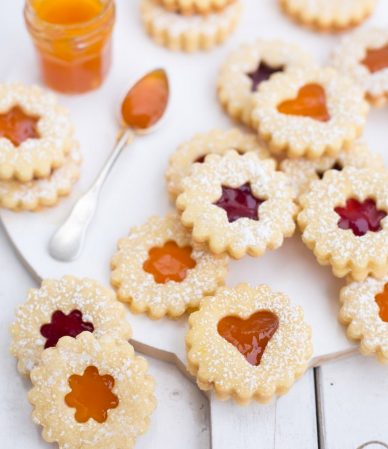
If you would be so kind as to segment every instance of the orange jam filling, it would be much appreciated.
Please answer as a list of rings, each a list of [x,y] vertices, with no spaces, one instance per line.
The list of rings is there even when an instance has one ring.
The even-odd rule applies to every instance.
[[[327,107],[325,90],[318,84],[313,83],[305,85],[299,89],[296,99],[287,100],[279,104],[277,108],[279,112],[288,115],[292,115],[308,117],[323,122],[330,120],[330,116]]]
[[[361,62],[364,66],[366,66],[371,73],[374,73],[382,70],[388,68],[388,44],[378,49],[371,49],[367,50],[366,55]]]
[[[133,129],[142,130],[148,129],[158,122],[163,115],[167,106],[169,95],[169,87],[167,75],[164,70],[158,69],[148,74],[138,81],[128,93],[122,105],[122,117],[126,125]]]
[[[39,17],[43,20],[49,23],[61,25],[71,25],[89,21],[99,15],[103,8],[103,4],[98,0],[46,0],[44,1],[37,2],[37,12]]]
[[[379,308],[379,315],[380,317],[384,322],[388,322],[388,283],[386,283],[382,292],[376,295],[375,300]]]
[[[100,423],[104,423],[108,417],[108,410],[116,408],[119,404],[119,398],[112,392],[115,382],[113,377],[109,375],[100,375],[96,366],[88,366],[82,375],[73,375],[69,377],[68,382],[72,391],[65,396],[65,403],[70,407],[76,409],[75,416],[76,421],[80,423],[85,423],[91,418]]]
[[[279,327],[279,319],[275,314],[267,310],[263,310],[255,313],[245,320],[235,316],[228,316],[221,319],[218,324],[217,329],[220,336],[237,348],[240,353],[244,356],[248,363],[254,366],[258,366],[268,343]]]
[[[161,247],[155,247],[150,249],[148,258],[144,263],[143,268],[146,272],[152,274],[154,277],[155,282],[164,284],[169,281],[181,282],[186,278],[188,271],[196,266],[196,261],[191,256],[192,250],[191,246],[179,247],[175,241],[168,241]]]
[[[37,124],[40,118],[27,115],[19,106],[15,106],[6,113],[0,113],[0,136],[8,139],[16,146],[18,146],[26,140],[33,138],[39,138],[40,136],[37,129]]]

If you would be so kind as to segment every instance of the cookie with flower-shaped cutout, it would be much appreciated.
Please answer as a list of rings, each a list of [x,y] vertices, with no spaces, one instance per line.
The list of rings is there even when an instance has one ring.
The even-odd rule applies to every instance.
[[[68,111],[61,107],[54,96],[36,86],[27,86],[20,84],[0,84],[0,180],[16,179],[25,183],[35,178],[44,178],[50,175],[51,170],[63,164],[65,155],[70,151],[74,141],[73,130]]]
[[[190,232],[181,223],[179,217],[176,213],[171,213],[164,217],[151,217],[145,224],[131,229],[128,236],[118,241],[118,250],[112,259],[111,264],[112,268],[111,281],[117,291],[118,297],[121,301],[129,303],[131,310],[137,313],[145,312],[152,318],[157,319],[164,316],[177,317],[189,310],[197,308],[201,299],[205,296],[214,293],[218,286],[223,285],[227,272],[228,257],[224,256],[216,256],[209,253],[205,246],[192,241]]]
[[[223,155],[208,155],[204,163],[193,165],[191,175],[182,180],[183,191],[177,198],[177,207],[182,213],[181,218],[184,225],[191,229],[194,241],[207,242],[212,252],[216,254],[227,253],[237,259],[245,255],[260,256],[268,249],[275,249],[281,246],[285,237],[291,236],[295,229],[294,217],[298,209],[293,202],[287,178],[284,173],[275,170],[275,162],[270,159],[260,160],[256,153],[250,152],[241,155],[232,150]]]
[[[182,15],[189,16],[194,14],[199,15],[207,15],[213,13],[219,13],[223,11],[227,6],[235,2],[237,0],[157,0],[167,11],[178,13]]]
[[[341,306],[339,318],[342,323],[347,326],[347,335],[353,340],[359,341],[361,353],[365,355],[374,355],[383,363],[388,363],[388,276],[381,279],[376,279],[369,276],[364,282],[353,282],[342,288],[340,295]]]
[[[348,148],[341,150],[335,157],[325,156],[315,159],[298,158],[290,159],[285,159],[280,163],[280,168],[289,178],[293,192],[294,198],[299,198],[300,195],[307,192],[311,183],[316,180],[321,179],[326,171],[331,170],[341,171],[344,167],[349,166],[360,168],[365,168],[369,167],[378,170],[383,168],[384,164],[382,156],[379,154],[371,152],[368,145],[364,142],[358,141],[353,144]]]
[[[118,302],[113,291],[104,287],[94,280],[76,278],[69,275],[57,280],[44,280],[39,289],[29,289],[27,301],[17,309],[16,317],[11,327],[12,340],[10,349],[12,354],[18,359],[18,369],[22,374],[26,375],[40,362],[43,351],[48,348],[55,347],[60,339],[65,336],[75,337],[82,332],[92,332],[97,339],[107,335],[120,339],[127,340],[131,337],[131,329],[125,318],[126,314],[125,307]]]
[[[53,171],[48,178],[36,179],[23,183],[14,180],[4,181],[0,181],[0,206],[6,208],[17,211],[21,210],[38,211],[43,207],[51,207],[57,204],[61,197],[69,195],[73,186],[79,178],[81,159],[81,155],[78,143],[74,142],[72,150],[65,157],[63,165]]]
[[[335,156],[342,148],[351,144],[361,133],[365,124],[369,104],[364,100],[363,90],[349,78],[341,75],[333,69],[308,68],[285,73],[276,73],[268,82],[261,84],[253,100],[252,120],[260,135],[271,147],[273,152],[286,154],[290,157],[302,157],[315,158],[325,155]]]
[[[31,373],[32,388],[28,396],[33,408],[33,421],[43,427],[42,436],[48,442],[56,442],[60,449],[115,449],[132,448],[138,435],[142,434],[147,430],[150,416],[156,405],[153,378],[149,375],[147,362],[142,358],[135,356],[133,347],[126,341],[113,339],[107,336],[97,340],[91,333],[85,332],[75,338],[63,337],[54,348],[49,348],[42,353],[40,365],[34,368]]]
[[[384,277],[388,272],[388,171],[383,169],[379,170],[371,168],[358,169],[353,167],[347,167],[341,171],[330,170],[326,172],[322,180],[313,182],[308,193],[302,196],[299,201],[302,207],[298,220],[304,242],[314,253],[320,265],[331,265],[334,275],[338,277],[349,275],[355,280],[361,281],[370,275],[379,278]]]
[[[341,43],[335,48],[332,59],[332,65],[338,70],[351,77],[361,86],[365,93],[366,97],[373,105],[380,106],[386,103],[388,99],[388,30],[385,28],[366,28],[357,31],[343,39]]]
[[[190,140],[180,145],[170,158],[168,167],[166,172],[167,188],[172,198],[174,198],[182,192],[182,180],[190,174],[193,163],[203,163],[207,154],[223,154],[232,149],[236,150],[240,154],[244,154],[251,151],[256,153],[261,159],[270,158],[270,153],[259,142],[255,134],[242,132],[238,129],[232,129],[227,131],[215,130],[205,133],[197,134]]]
[[[248,126],[252,126],[251,114],[253,105],[252,102],[253,95],[257,90],[260,85],[270,79],[273,74],[280,72],[287,72],[292,69],[299,68],[308,67],[312,65],[312,58],[297,45],[280,41],[259,39],[254,42],[242,45],[230,54],[222,66],[218,77],[217,88],[218,97],[222,105],[226,111],[232,118],[242,122]]]
[[[281,6],[286,13],[292,18],[303,25],[311,27],[320,31],[324,31],[335,32],[345,30],[357,26],[367,18],[374,10],[377,0],[343,0],[339,1],[333,0],[279,0]]]
[[[234,288],[220,288],[214,296],[209,297],[202,301],[199,311],[192,314],[189,319],[190,328],[186,337],[188,364],[189,370],[197,379],[198,386],[203,390],[213,389],[220,399],[227,399],[231,397],[240,403],[246,403],[253,399],[262,402],[267,402],[277,395],[285,394],[293,384],[305,371],[312,353],[311,328],[305,323],[302,307],[291,305],[286,295],[271,291],[267,285],[252,287],[243,283]]]

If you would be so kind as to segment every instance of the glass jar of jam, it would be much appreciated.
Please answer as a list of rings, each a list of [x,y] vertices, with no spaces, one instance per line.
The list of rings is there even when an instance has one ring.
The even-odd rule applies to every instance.
[[[98,88],[105,79],[111,64],[111,41],[113,28],[115,20],[115,7],[114,0],[26,0],[24,12],[27,27],[32,37],[39,59],[44,83],[49,87],[63,93],[73,94],[86,92]]]

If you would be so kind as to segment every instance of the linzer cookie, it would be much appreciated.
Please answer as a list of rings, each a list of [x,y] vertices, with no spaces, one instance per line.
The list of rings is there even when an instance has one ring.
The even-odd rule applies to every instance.
[[[141,0],[141,14],[142,20],[148,34],[152,37],[155,42],[172,50],[179,50],[189,52],[201,50],[207,50],[225,41],[235,28],[239,20],[241,9],[241,5],[240,0],[236,0],[221,11],[203,15],[198,14],[190,16],[186,16],[178,13],[165,10],[156,0]]]
[[[251,126],[252,101],[253,95],[256,92],[260,85],[270,79],[273,74],[280,72],[287,72],[295,68],[301,68],[312,65],[312,61],[311,57],[296,45],[280,41],[268,41],[260,39],[252,43],[244,44],[230,54],[222,66],[219,74],[217,86],[218,90],[218,97],[222,105],[226,111],[232,118]]]
[[[367,99],[374,105],[379,106],[385,104],[388,98],[388,30],[385,28],[365,28],[354,33],[344,38],[340,45],[336,47],[332,59],[332,63],[335,68],[354,79],[360,85],[364,91]]]
[[[331,265],[335,276],[342,277],[349,275],[355,280],[361,281],[370,276],[381,278],[388,274],[388,171],[369,168],[361,169],[347,167],[340,171],[330,170],[326,172],[322,180],[313,182],[308,193],[299,198],[302,209],[298,217],[298,222],[302,232],[302,238],[305,243],[314,253],[320,265]]]
[[[361,353],[365,355],[375,355],[381,363],[388,363],[388,276],[379,280],[370,277],[362,282],[352,282],[341,290],[340,298],[342,305],[339,317],[341,322],[347,326],[347,335],[353,340],[359,341]]]
[[[191,15],[196,14],[207,15],[211,13],[219,12],[225,9],[225,8],[236,0],[159,0],[159,2],[166,10],[179,13],[183,15]]]
[[[252,116],[252,120],[260,135],[270,146],[273,152],[286,154],[290,157],[302,157],[315,158],[325,155],[334,156],[340,152],[342,148],[350,145],[361,133],[365,124],[368,107],[361,88],[353,82],[350,78],[342,76],[332,69],[311,68],[302,70],[295,70],[291,72],[275,74],[268,82],[261,84],[258,91],[254,96]]]
[[[260,160],[256,153],[250,152],[240,155],[235,151],[229,151],[223,156],[212,154],[207,156],[204,164],[193,164],[191,175],[182,181],[183,191],[177,198],[177,207],[182,213],[181,219],[184,225],[191,229],[194,241],[207,242],[211,251],[217,255],[227,251],[230,256],[238,259],[245,255],[260,256],[268,249],[275,249],[281,246],[285,237],[291,236],[295,229],[294,217],[298,208],[293,202],[287,178],[282,172],[275,171],[275,162],[269,159]]]
[[[283,0],[279,0],[281,6],[286,13],[293,19],[302,24],[316,29],[319,31],[326,31],[333,32],[345,30],[357,26],[367,18],[374,10],[377,0]]]
[[[268,286],[263,285],[253,288],[246,284],[241,284],[234,288],[220,288],[215,295],[207,298],[202,301],[199,311],[192,314],[189,319],[189,329],[186,339],[188,366],[192,375],[196,376],[198,386],[203,390],[214,390],[219,399],[232,398],[243,404],[253,400],[265,403],[271,400],[275,395],[285,394],[293,384],[305,371],[312,353],[311,329],[304,321],[303,310],[298,306],[292,306],[285,294],[272,292]]]

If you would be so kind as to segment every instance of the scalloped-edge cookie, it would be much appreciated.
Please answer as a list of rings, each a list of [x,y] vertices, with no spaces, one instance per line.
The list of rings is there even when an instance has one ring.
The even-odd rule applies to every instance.
[[[241,11],[241,1],[237,0],[225,7],[222,11],[213,13],[206,15],[198,15],[186,16],[165,10],[156,0],[141,0],[140,6],[141,10],[141,17],[146,30],[152,39],[157,43],[171,50],[177,51],[192,52],[209,49],[224,42],[234,30],[239,20]]]
[[[357,26],[367,18],[374,10],[377,0],[306,0],[279,0],[281,6],[287,15],[303,25],[308,26],[323,32],[335,32],[342,31]]]
[[[204,296],[211,294],[223,283],[227,273],[228,258],[224,256],[215,256],[208,252],[205,246],[192,241],[190,232],[181,223],[179,217],[176,213],[171,213],[164,217],[151,217],[145,224],[131,229],[128,236],[118,241],[118,251],[113,257],[111,263],[112,268],[111,281],[117,292],[118,298],[122,301],[128,303],[132,311],[136,313],[146,312],[150,318],[158,319],[166,315],[170,317],[177,317],[189,310],[196,309]]]
[[[20,84],[0,84],[0,179],[5,180],[16,179],[22,182],[30,181],[34,178],[44,178],[50,175],[51,170],[63,164],[65,155],[70,151],[73,143],[73,128],[68,111],[59,105],[54,95],[36,86],[27,86]],[[28,122],[20,126],[24,119]]]
[[[44,280],[39,288],[30,289],[25,303],[18,307],[15,319],[11,326],[12,341],[10,348],[11,353],[18,359],[18,371],[26,376],[40,362],[42,353],[46,348],[55,346],[60,338],[67,335],[74,337],[84,331],[92,332],[97,339],[107,335],[119,339],[127,340],[132,336],[131,328],[126,319],[126,311],[124,306],[118,302],[113,291],[104,287],[94,280],[77,278],[72,276],[66,276],[57,280]]]
[[[237,0],[157,0],[167,11],[183,14],[181,15],[207,15],[213,13],[217,13],[221,12],[229,5]]]
[[[181,144],[175,152],[171,155],[166,173],[167,186],[168,191],[172,198],[176,198],[182,191],[182,180],[191,173],[192,163],[202,163],[208,154],[223,154],[232,149],[236,150],[240,154],[244,154],[251,151],[256,153],[262,159],[270,158],[270,152],[259,143],[256,135],[252,133],[246,133],[235,128],[226,131],[220,130],[212,130],[206,133],[196,134],[192,139]]]
[[[367,100],[372,104],[376,106],[382,106],[387,102],[388,98],[388,30],[385,28],[378,28],[366,28],[359,30],[344,38],[340,44],[334,50],[331,62],[336,69],[346,75],[350,76],[361,86],[365,93]]]
[[[365,123],[368,110],[368,104],[364,99],[363,90],[349,78],[342,75],[330,68],[323,69],[311,68],[302,70],[295,70],[291,72],[274,74],[268,82],[261,84],[253,100],[252,120],[259,133],[260,137],[269,144],[273,152],[279,154],[283,153],[289,157],[300,157],[315,158],[325,155],[334,156],[343,148],[352,144],[362,132]]]
[[[295,227],[294,218],[297,208],[292,199],[287,177],[284,173],[275,171],[275,162],[270,159],[260,160],[256,153],[250,152],[241,155],[232,150],[222,156],[214,154],[208,155],[204,163],[193,165],[191,175],[183,179],[183,191],[177,198],[177,207],[182,213],[181,218],[184,225],[191,228],[194,241],[207,242],[211,251],[216,254],[226,252],[237,260],[245,255],[260,256],[268,249],[275,249],[281,246],[285,237],[289,237],[294,233]]]
[[[382,279],[368,278],[362,282],[353,282],[342,288],[340,294],[341,307],[339,315],[340,321],[347,326],[347,334],[350,339],[359,341],[360,347],[360,352],[364,355],[374,355],[382,363],[388,364],[388,276]]]
[[[59,449],[131,449],[134,445],[137,437],[148,429],[150,417],[156,405],[154,393],[154,379],[149,375],[147,362],[143,358],[135,356],[133,347],[127,342],[114,340],[109,337],[97,339],[91,333],[85,332],[75,338],[63,337],[55,348],[49,348],[42,353],[41,364],[30,373],[33,387],[29,392],[28,397],[33,407],[33,421],[43,427],[42,434],[45,441],[58,443]]]
[[[203,390],[213,389],[219,399],[227,399],[231,397],[239,403],[244,404],[252,400],[264,403],[269,401],[276,395],[285,394],[299,377],[305,372],[312,354],[311,328],[305,322],[302,307],[291,305],[285,294],[273,292],[265,285],[251,287],[246,284],[240,284],[234,288],[220,288],[215,295],[202,301],[199,311],[192,314],[189,319],[189,329],[186,338],[188,365],[190,373],[196,377],[199,388]]]
[[[251,113],[252,115],[252,101],[253,95],[261,84],[267,81],[274,73],[281,72],[285,72],[297,68],[310,67],[313,63],[311,56],[301,49],[298,45],[278,40],[267,40],[259,39],[254,42],[243,44],[231,53],[227,57],[221,68],[218,78],[217,85],[217,89],[218,97],[225,110],[233,119],[240,121],[249,126],[252,126]]]
[[[388,272],[388,170],[377,170],[369,168],[359,169],[352,167],[347,167],[341,171],[330,170],[326,172],[322,180],[313,182],[308,193],[301,196],[300,201],[302,209],[298,217],[298,222],[302,232],[302,238],[304,242],[313,252],[321,265],[331,265],[334,276],[343,277],[349,274],[354,280],[361,281],[370,275],[379,278],[384,277]]]

